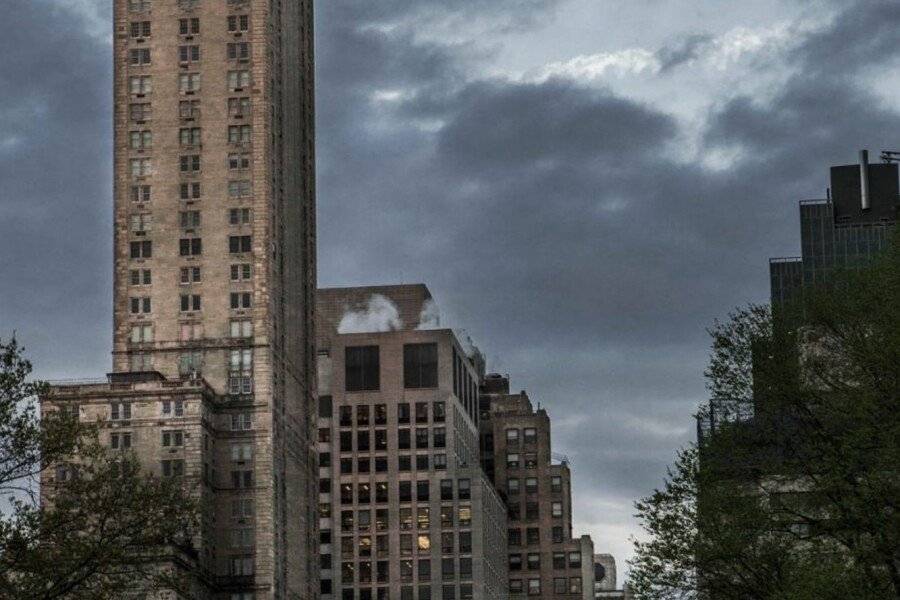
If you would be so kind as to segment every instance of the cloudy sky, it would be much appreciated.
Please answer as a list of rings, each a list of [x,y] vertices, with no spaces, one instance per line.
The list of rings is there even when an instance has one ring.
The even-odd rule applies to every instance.
[[[659,484],[674,451],[693,437],[692,411],[704,397],[703,370],[708,343],[703,329],[734,306],[768,298],[767,258],[798,253],[798,200],[824,196],[829,165],[854,162],[858,148],[900,148],[897,69],[900,56],[900,2],[875,0],[322,0],[317,6],[320,282],[323,286],[426,281],[442,307],[445,323],[466,330],[488,356],[491,368],[511,375],[515,389],[527,389],[553,416],[556,451],[569,455],[574,466],[577,530],[592,533],[597,549],[628,557],[628,536],[637,532],[631,502]],[[111,312],[110,0],[18,0],[4,3],[6,33],[0,41],[0,314],[0,337],[16,330],[45,378],[102,375],[109,367]]]

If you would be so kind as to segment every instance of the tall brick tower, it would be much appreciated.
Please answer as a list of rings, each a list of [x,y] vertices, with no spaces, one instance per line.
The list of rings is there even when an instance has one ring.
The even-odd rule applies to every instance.
[[[313,0],[114,0],[114,299],[113,368],[107,383],[54,387],[49,401],[77,403],[82,418],[105,421],[111,446],[126,439],[149,469],[199,482],[204,508],[196,569],[208,596],[236,600],[275,598],[314,598],[318,593],[315,504],[317,471],[313,440],[316,418],[314,306],[316,289],[313,64]]]

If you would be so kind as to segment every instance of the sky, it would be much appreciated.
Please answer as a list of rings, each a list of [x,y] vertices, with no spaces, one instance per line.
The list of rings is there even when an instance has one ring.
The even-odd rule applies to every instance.
[[[465,330],[488,357],[489,370],[510,374],[514,390],[524,389],[551,414],[555,451],[568,456],[573,467],[576,533],[591,533],[597,552],[613,552],[623,570],[637,526],[632,502],[660,485],[676,450],[696,435],[692,414],[706,394],[703,372],[710,343],[704,329],[738,305],[768,301],[768,258],[799,254],[798,200],[824,197],[829,165],[854,163],[859,149],[900,149],[897,69],[900,58],[900,2],[869,0],[322,0],[316,7],[319,282],[324,286],[425,282],[434,293],[445,324]],[[0,66],[0,338],[16,332],[44,379],[100,376],[109,369],[111,340],[111,12],[109,0],[30,0],[6,2]]]

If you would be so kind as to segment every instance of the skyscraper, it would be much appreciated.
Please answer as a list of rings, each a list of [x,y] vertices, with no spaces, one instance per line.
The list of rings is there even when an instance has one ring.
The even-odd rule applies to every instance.
[[[318,591],[315,502],[317,472],[313,436],[316,412],[314,308],[316,290],[312,0],[114,0],[114,264],[113,369],[106,383],[54,387],[47,402],[77,404],[83,418],[104,422],[104,439],[117,449],[127,442],[149,470],[195,482],[204,507],[193,568],[204,594],[233,600],[316,597]]]

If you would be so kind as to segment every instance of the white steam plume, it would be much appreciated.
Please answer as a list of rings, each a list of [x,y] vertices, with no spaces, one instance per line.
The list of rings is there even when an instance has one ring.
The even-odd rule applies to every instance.
[[[431,330],[440,328],[440,313],[437,304],[432,300],[430,299],[425,301],[420,312],[419,319],[419,323],[416,329],[421,330]]]
[[[338,326],[338,334],[385,332],[402,329],[403,324],[396,306],[385,296],[378,294],[372,294],[364,308],[359,310],[348,310],[343,316]]]

